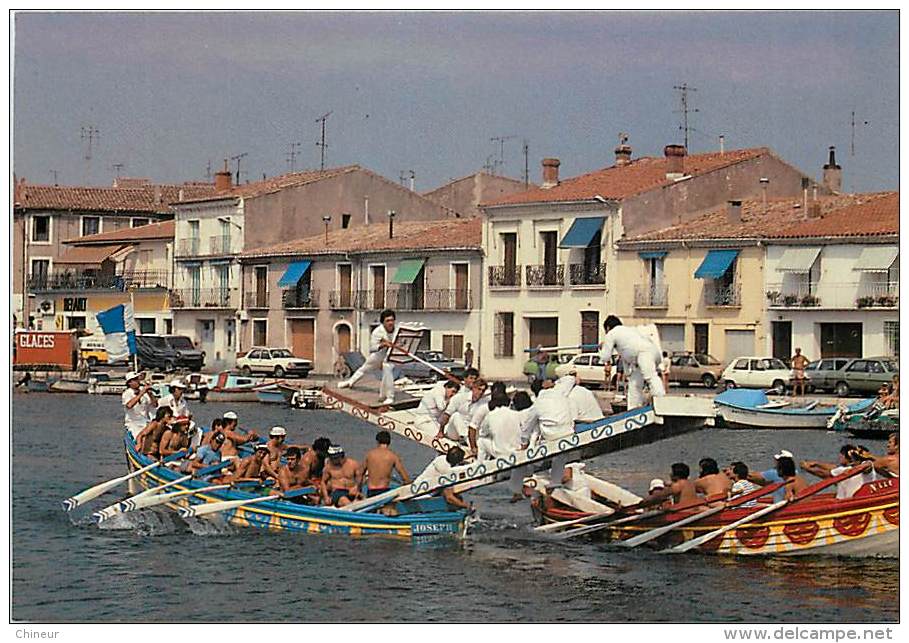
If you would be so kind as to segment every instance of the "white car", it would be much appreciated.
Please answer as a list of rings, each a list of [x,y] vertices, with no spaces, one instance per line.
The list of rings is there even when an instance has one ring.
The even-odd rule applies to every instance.
[[[598,353],[582,353],[573,357],[567,363],[561,364],[555,369],[556,375],[560,377],[570,374],[572,371],[576,371],[583,383],[593,383],[601,385],[605,385],[605,374],[603,364]]]
[[[244,355],[237,359],[237,367],[240,372],[247,377],[256,372],[271,374],[280,379],[286,375],[296,375],[306,378],[313,368],[313,364],[310,360],[294,356],[291,351],[285,348],[253,347]]]
[[[778,394],[783,395],[791,379],[791,371],[781,360],[774,358],[745,356],[734,358],[723,372],[722,377],[727,388],[733,388],[737,387],[748,388],[772,389]]]

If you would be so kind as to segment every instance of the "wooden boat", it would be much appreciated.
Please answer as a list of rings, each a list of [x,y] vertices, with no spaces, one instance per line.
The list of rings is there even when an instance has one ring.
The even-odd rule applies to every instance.
[[[274,386],[270,383],[263,383],[261,379],[239,375],[235,375],[225,371],[211,378],[207,398],[207,402],[255,402],[259,401],[257,394],[259,390]]]
[[[291,406],[298,409],[307,409],[312,410],[324,408],[321,388],[315,387],[298,389],[294,392],[290,401]]]
[[[397,503],[398,516],[390,516],[374,513],[360,513],[329,507],[303,505],[275,498],[228,509],[205,518],[238,527],[246,527],[277,532],[342,534],[352,536],[379,535],[418,539],[443,536],[460,538],[466,535],[468,512],[450,509],[442,498],[430,498]],[[163,506],[175,510],[228,501],[243,501],[266,497],[265,492],[257,493],[233,489],[219,489],[178,496]],[[164,466],[158,466],[130,480],[130,492],[135,493],[178,480],[183,475]],[[124,436],[125,455],[130,472],[135,472],[155,462],[136,451],[133,437],[127,431]],[[167,493],[209,488],[212,484],[194,479],[169,486]]]
[[[890,433],[899,432],[899,409],[880,410],[872,408],[863,412],[851,412],[845,409],[840,409],[831,419],[828,425],[833,431],[845,431],[856,437],[871,439],[887,439]]]
[[[744,555],[805,555],[828,554],[832,555],[893,557],[898,555],[899,499],[899,478],[887,478],[864,484],[852,498],[837,501],[834,493],[817,494],[782,508],[752,522],[746,521],[700,545],[697,550],[704,553]],[[653,542],[657,548],[672,547],[744,519],[757,509],[752,507],[727,509],[703,519],[671,530]],[[657,517],[604,528],[595,533],[604,539],[615,543],[697,514],[696,509],[666,513]],[[539,497],[531,502],[536,519],[544,524],[581,519],[594,513],[580,510],[556,499]]]
[[[95,373],[88,379],[88,393],[92,394],[109,395],[121,395],[126,387],[126,382],[124,378],[111,378],[108,373]]]
[[[89,384],[88,380],[81,380],[61,379],[52,383],[49,388],[50,392],[61,393],[86,393],[88,390]]]
[[[736,388],[728,390],[718,395],[714,399],[718,414],[727,426],[735,428],[781,428],[826,429],[828,420],[838,411],[836,404],[822,404],[815,400],[808,400],[797,402],[787,399],[769,400],[762,390]],[[874,400],[869,399],[856,402],[848,407],[850,412],[860,412],[870,407]]]
[[[284,393],[276,386],[270,386],[272,387],[257,389],[256,393],[257,402],[271,404],[281,404],[283,405],[287,403]]]
[[[51,386],[59,380],[53,378],[39,379],[34,377],[27,382],[27,389],[30,393],[39,392],[49,392]]]

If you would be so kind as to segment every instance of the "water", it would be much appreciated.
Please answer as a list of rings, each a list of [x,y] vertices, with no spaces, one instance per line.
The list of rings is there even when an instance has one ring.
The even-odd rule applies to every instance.
[[[13,397],[12,619],[44,622],[177,621],[365,621],[802,622],[886,622],[898,620],[898,561],[816,558],[723,558],[698,555],[662,556],[645,550],[621,551],[582,540],[556,544],[534,536],[528,504],[509,505],[505,486],[489,487],[470,494],[482,516],[466,542],[444,541],[417,545],[401,540],[272,534],[249,530],[217,529],[202,521],[185,522],[171,514],[147,512],[122,517],[101,530],[84,513],[74,517],[60,510],[60,500],[97,482],[124,474],[118,396],[29,394]],[[779,447],[793,451],[797,458],[832,459],[844,438],[819,431],[743,431],[709,430],[597,458],[587,466],[641,494],[652,477],[668,477],[669,463],[686,460],[693,468],[707,454],[722,462],[738,459],[765,469]],[[197,418],[206,423],[229,408],[239,411],[242,426],[265,429],[277,423],[287,427],[292,441],[328,434],[356,458],[373,445],[374,428],[336,412],[294,410],[256,404],[194,404]],[[423,447],[394,438],[393,443],[411,472],[418,472],[435,454]],[[870,448],[881,452],[883,443],[867,441]]]

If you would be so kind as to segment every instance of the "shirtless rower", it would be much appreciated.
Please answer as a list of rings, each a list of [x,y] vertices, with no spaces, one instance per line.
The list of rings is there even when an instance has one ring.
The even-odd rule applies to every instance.
[[[383,430],[376,433],[377,446],[366,454],[359,479],[367,481],[367,498],[386,492],[390,489],[392,473],[397,470],[404,484],[411,484],[411,478],[400,458],[390,447],[391,438],[389,432]]]
[[[174,421],[163,434],[159,444],[159,452],[162,457],[167,457],[185,449],[189,449],[191,444],[191,437],[195,430],[195,426],[191,420]]]
[[[156,458],[159,457],[159,447],[161,439],[173,417],[170,407],[161,407],[156,410],[155,418],[149,422],[136,438],[136,447],[142,453]]]
[[[700,469],[700,476],[695,482],[696,491],[705,497],[720,495],[724,498],[727,497],[732,486],[732,481],[730,477],[720,472],[717,462],[712,458],[702,458],[699,463]],[[717,506],[719,505],[711,504],[707,506]]]
[[[325,462],[327,458],[327,452],[331,445],[331,441],[327,438],[323,437],[319,437],[313,442],[312,447],[303,453],[301,461],[301,465],[307,469],[309,479],[319,481],[321,480]]]
[[[659,505],[671,498],[674,505],[696,503],[699,499],[694,482],[689,480],[690,470],[686,463],[673,463],[671,467],[670,485],[661,489],[657,488],[651,491],[649,495],[635,506],[644,507],[654,505]]]
[[[283,492],[304,488],[310,486],[309,469],[301,464],[302,454],[300,448],[296,446],[291,446],[286,449],[285,454],[286,464],[280,467],[278,474],[278,482],[280,490]],[[289,500],[300,503],[304,502],[303,497],[294,497]]]
[[[898,433],[891,433],[888,437],[886,455],[874,458],[873,463],[874,469],[880,474],[891,477],[899,477],[899,440]]]
[[[269,463],[273,469],[277,470],[280,465],[280,459],[287,447],[284,444],[287,432],[285,428],[280,426],[273,426],[269,432],[269,438],[266,444],[269,451]]]
[[[221,451],[224,458],[234,458],[238,457],[238,452],[237,447],[242,444],[257,440],[259,436],[254,430],[244,434],[238,428],[238,415],[232,411],[228,411],[222,416],[223,423],[222,432],[225,437],[225,441]]]
[[[333,444],[328,450],[328,459],[325,463],[321,481],[323,504],[341,507],[348,505],[360,495],[359,488],[359,465],[355,460],[346,457],[342,447]]]
[[[269,449],[264,443],[256,446],[254,454],[239,461],[236,465],[233,478],[234,481],[243,479],[250,480],[265,480],[270,478],[277,481],[279,476],[269,462]]]

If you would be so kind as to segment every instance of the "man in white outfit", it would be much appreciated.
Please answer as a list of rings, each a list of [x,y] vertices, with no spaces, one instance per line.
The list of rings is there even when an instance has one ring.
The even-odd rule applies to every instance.
[[[382,371],[380,394],[382,398],[381,404],[393,404],[395,400],[393,370],[395,366],[385,360],[394,338],[396,317],[394,311],[387,309],[380,313],[380,324],[371,332],[369,353],[364,364],[348,379],[337,384],[339,389],[352,387],[369,371]]]
[[[575,412],[572,403],[567,396],[569,382],[565,380],[552,384],[552,380],[541,381],[537,380],[531,386],[531,390],[537,396],[533,406],[525,412],[525,419],[521,434],[522,448],[526,448],[537,434],[542,441],[556,443],[561,439],[574,436],[574,422]],[[557,454],[551,460],[550,485],[557,486],[561,484],[565,466],[571,456],[567,454]]]
[[[182,417],[191,418],[191,414],[189,411],[185,397],[186,384],[178,379],[173,379],[168,386],[170,392],[162,397],[158,401],[158,407],[166,406],[170,407],[175,418]]]
[[[660,348],[634,328],[623,326],[619,318],[610,314],[604,322],[605,335],[600,354],[605,369],[606,381],[610,381],[611,359],[613,351],[617,352],[624,363],[625,378],[627,385],[627,403],[630,410],[644,405],[643,385],[645,380],[649,385],[651,397],[665,396],[662,380],[657,371],[657,366],[662,358]]]
[[[478,429],[476,441],[477,457],[479,461],[490,459],[505,458],[520,451],[523,420],[523,413],[510,408],[510,400],[507,395],[497,394],[487,403],[488,411]],[[512,498],[520,499],[526,467],[519,467],[511,471],[508,487],[512,494]]]
[[[426,432],[433,432],[438,437],[442,437],[443,433],[440,427],[440,422],[450,400],[460,388],[459,383],[450,380],[436,384],[424,394],[417,408],[412,411],[415,416],[414,427]]]
[[[605,418],[599,403],[593,393],[581,384],[575,370],[571,373],[558,379],[552,388],[560,391],[568,397],[573,413],[573,417],[576,422],[590,423]]]
[[[470,383],[462,386],[460,391],[451,398],[442,419],[439,437],[443,434],[454,440],[468,438],[471,427],[476,429],[488,410],[488,404],[490,397],[487,393],[487,382],[482,378],[472,377]]]
[[[142,374],[138,372],[129,372],[126,377],[127,387],[121,395],[121,402],[124,409],[124,425],[135,438],[142,431],[154,416],[158,405],[152,385],[147,383],[143,385],[139,382]]]

